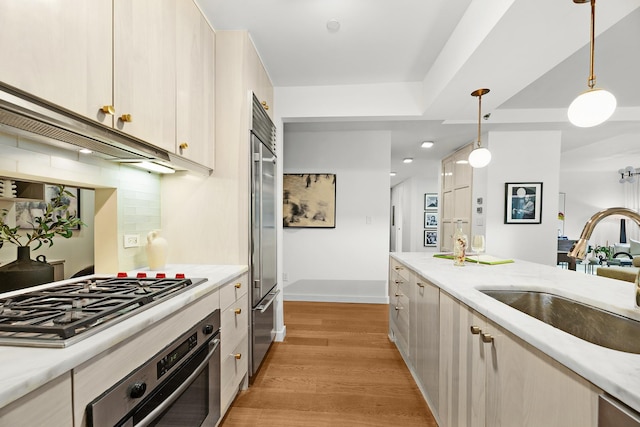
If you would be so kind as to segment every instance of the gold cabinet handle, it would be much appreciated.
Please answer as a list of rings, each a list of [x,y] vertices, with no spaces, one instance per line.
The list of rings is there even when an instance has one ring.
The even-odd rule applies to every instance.
[[[394,268],[396,271],[405,269],[401,266],[395,266]]]
[[[471,333],[475,335],[480,334],[481,332],[481,328],[477,326],[473,326],[473,324],[470,328]]]
[[[492,343],[494,338],[488,333],[484,333],[480,336],[482,336],[482,341],[485,343]]]
[[[396,298],[397,297],[404,296],[402,293],[395,293]]]
[[[180,143],[179,146],[180,150],[184,150],[188,148],[189,146],[187,142],[182,142],[184,143]]]
[[[126,123],[132,122],[132,118],[131,114],[122,114],[119,119],[123,122],[128,122]]]
[[[262,101],[261,103],[264,109],[267,110],[269,109],[269,107],[266,101]]]
[[[237,289],[241,288],[242,284],[239,282],[234,285],[236,289],[237,287]]]
[[[115,113],[115,108],[111,105],[104,105],[100,110],[104,113],[108,115],[114,115]]]
[[[404,282],[400,280],[396,280],[394,281],[396,285],[399,285],[403,283]]]
[[[397,306],[395,306],[395,310],[398,311],[403,309],[403,307]]]
[[[234,313],[237,315],[241,313],[242,311],[242,309],[240,308],[236,308],[235,310],[234,308]]]
[[[235,355],[234,353],[234,358],[238,360],[240,360],[242,358],[242,354],[240,353],[236,353]]]
[[[419,282],[417,282],[417,284],[420,288],[424,288],[425,286],[423,283]]]

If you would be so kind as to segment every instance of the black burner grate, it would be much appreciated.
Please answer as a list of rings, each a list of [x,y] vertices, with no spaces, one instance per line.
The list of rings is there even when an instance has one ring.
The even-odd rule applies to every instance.
[[[30,339],[45,340],[66,340],[97,326],[125,318],[194,284],[191,279],[153,278],[95,278],[56,286],[42,290],[29,292],[0,300],[0,338],[6,344],[8,339],[26,340]]]

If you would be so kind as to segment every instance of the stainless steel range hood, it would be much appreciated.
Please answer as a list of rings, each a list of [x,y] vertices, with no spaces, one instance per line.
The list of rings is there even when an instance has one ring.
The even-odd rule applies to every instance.
[[[176,170],[187,170],[209,176],[212,170],[191,160],[167,151],[112,128],[55,105],[0,82],[0,126],[8,133],[24,135],[48,144],[68,149],[86,148],[108,160],[124,163],[147,161],[171,167]]]

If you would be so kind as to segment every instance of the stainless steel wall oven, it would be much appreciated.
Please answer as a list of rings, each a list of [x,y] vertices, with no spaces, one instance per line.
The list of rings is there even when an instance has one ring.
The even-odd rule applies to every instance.
[[[216,310],[154,356],[144,364],[132,372],[94,400],[86,407],[87,423],[88,427],[117,426],[176,426],[185,427],[214,426],[220,418],[220,311]]]

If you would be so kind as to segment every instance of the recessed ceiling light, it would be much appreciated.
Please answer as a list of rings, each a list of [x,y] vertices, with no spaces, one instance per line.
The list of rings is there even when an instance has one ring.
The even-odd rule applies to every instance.
[[[422,148],[429,148],[433,147],[434,143],[433,141],[423,141],[421,145]]]
[[[333,18],[334,19],[330,19],[327,23],[326,26],[329,32],[338,32],[340,28],[340,23],[337,19]]]
[[[469,162],[470,161],[463,159],[461,159],[456,161],[456,164],[468,164]]]
[[[79,151],[80,153],[85,154],[91,154],[92,152],[92,151],[86,148],[81,148]]]
[[[393,176],[391,177],[396,176],[396,172],[390,172],[390,176]]]
[[[413,158],[404,158],[403,161],[405,163],[411,163],[413,160]]]

